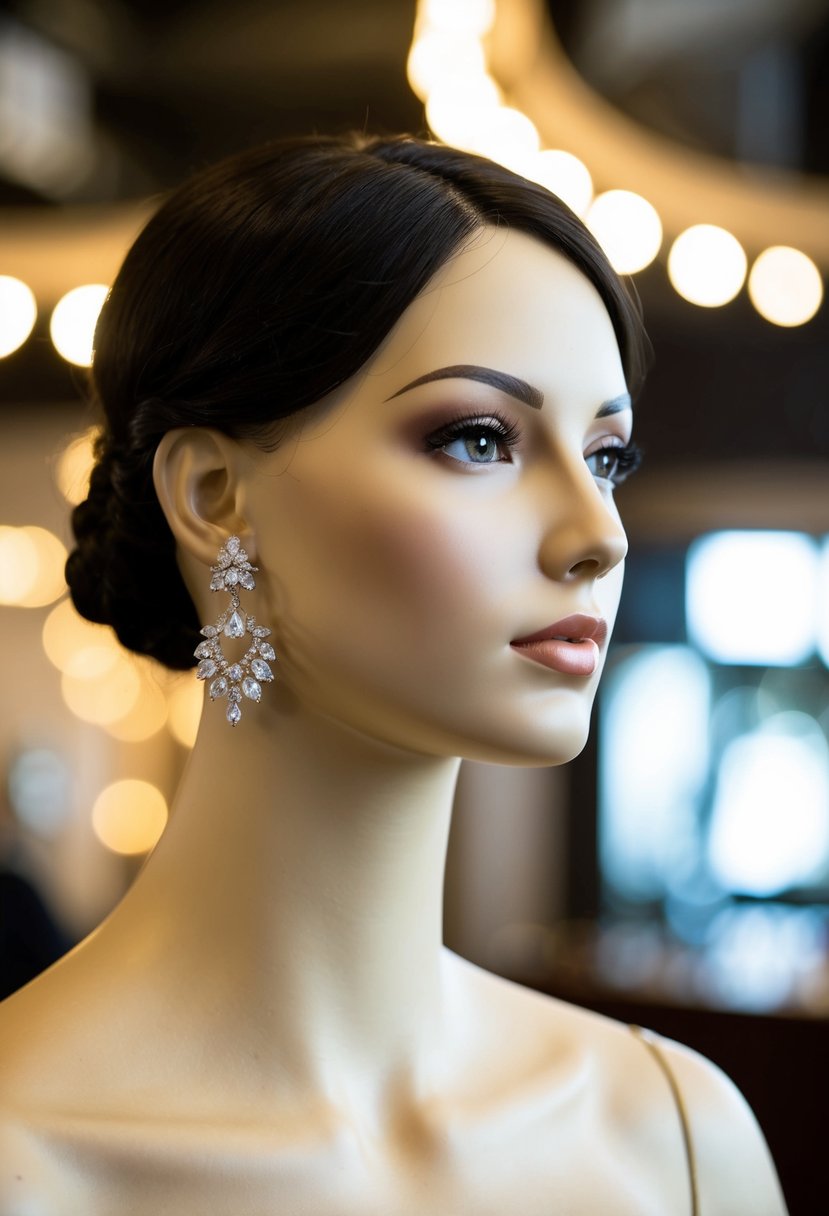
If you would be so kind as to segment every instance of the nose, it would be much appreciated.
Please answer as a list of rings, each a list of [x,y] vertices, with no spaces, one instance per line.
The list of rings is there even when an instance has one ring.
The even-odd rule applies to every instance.
[[[540,546],[539,563],[543,571],[549,578],[562,582],[572,582],[581,579],[590,581],[604,577],[625,558],[628,547],[627,538],[609,489],[601,489],[588,468],[583,463],[566,485],[561,485],[554,509],[550,511]]]

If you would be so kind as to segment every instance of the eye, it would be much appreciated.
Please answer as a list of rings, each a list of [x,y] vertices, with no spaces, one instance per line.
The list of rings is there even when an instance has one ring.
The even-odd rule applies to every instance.
[[[459,463],[470,465],[483,465],[511,462],[513,449],[518,442],[518,428],[506,420],[495,415],[485,416],[467,416],[452,421],[426,438],[427,450],[440,452]]]
[[[642,451],[636,444],[632,443],[625,446],[614,444],[607,444],[588,455],[585,460],[592,473],[598,480],[608,482],[614,486],[619,485],[641,465]]]

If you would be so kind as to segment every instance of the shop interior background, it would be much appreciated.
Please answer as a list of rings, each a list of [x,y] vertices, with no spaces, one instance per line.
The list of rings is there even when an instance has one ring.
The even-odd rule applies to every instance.
[[[425,133],[481,151],[549,184],[584,217],[640,294],[656,356],[636,418],[645,467],[618,495],[632,544],[626,590],[589,747],[568,769],[522,772],[464,765],[447,873],[446,942],[472,959],[539,988],[675,1034],[724,1064],[754,1103],[777,1157],[792,1212],[807,1201],[813,1146],[790,1130],[829,1117],[829,478],[829,310],[823,298],[829,255],[829,6],[822,0],[518,0],[347,1],[19,0],[0,13],[0,943],[11,963],[0,980],[6,992],[96,926],[121,895],[159,835],[199,719],[200,685],[120,652],[107,631],[81,621],[70,607],[62,577],[70,505],[84,493],[92,430],[82,391],[91,323],[127,245],[164,191],[217,157],[284,133],[354,130]]]

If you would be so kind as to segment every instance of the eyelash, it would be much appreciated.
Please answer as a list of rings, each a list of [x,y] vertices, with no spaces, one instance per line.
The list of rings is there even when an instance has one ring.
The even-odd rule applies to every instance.
[[[496,441],[510,452],[517,446],[519,439],[519,427],[495,411],[494,411],[485,415],[462,415],[450,420],[441,428],[427,437],[426,446],[428,451],[440,451],[457,439],[473,438],[483,435]],[[473,462],[468,463],[501,463],[502,461]]]
[[[510,453],[517,447],[520,436],[518,426],[494,411],[486,415],[462,415],[449,421],[442,427],[427,437],[426,446],[428,451],[441,451],[458,439],[474,438],[482,435],[494,439]],[[612,476],[600,479],[618,486],[641,466],[643,452],[636,443],[631,442],[626,445],[606,444],[592,452],[586,459],[590,461],[609,452],[616,460],[615,470]],[[470,461],[467,463],[484,465],[507,462],[508,456],[496,461]]]
[[[611,483],[614,487],[620,485],[640,467],[643,457],[643,451],[636,443],[632,442],[622,446],[607,444],[594,451],[586,458],[589,461],[606,453],[610,453],[616,458],[616,465],[613,474],[609,477],[599,479]]]

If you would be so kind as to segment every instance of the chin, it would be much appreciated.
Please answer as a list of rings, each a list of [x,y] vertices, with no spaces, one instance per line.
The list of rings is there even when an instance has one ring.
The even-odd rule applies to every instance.
[[[511,730],[508,735],[478,741],[466,740],[465,745],[459,752],[462,758],[487,763],[513,767],[547,767],[563,765],[575,759],[584,749],[589,738],[590,716],[589,705],[583,712],[555,715],[555,720],[545,722],[541,716],[520,730]]]

